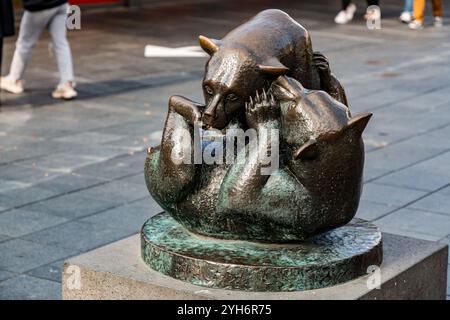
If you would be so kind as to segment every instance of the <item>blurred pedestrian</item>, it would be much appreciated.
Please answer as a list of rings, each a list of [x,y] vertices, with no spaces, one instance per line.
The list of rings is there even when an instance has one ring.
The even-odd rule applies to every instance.
[[[60,77],[60,82],[52,94],[53,97],[59,99],[71,99],[76,97],[77,93],[74,88],[75,87],[72,58],[70,48],[66,34],[66,26],[68,7],[67,0],[23,0],[25,10],[22,19],[15,51],[8,76],[1,79],[0,88],[9,92],[18,94],[24,92],[23,82],[23,78],[26,67],[30,57],[31,51],[37,42],[43,30],[48,28],[52,41],[53,47],[57,60]]]
[[[414,0],[413,10],[415,19],[409,24],[409,28],[417,30],[423,28],[424,24],[424,16],[426,4],[426,0]],[[434,27],[442,27],[443,23],[443,7],[442,0],[431,0],[432,5],[434,20]]]
[[[3,38],[13,36],[15,32],[14,23],[14,19],[13,8],[11,0],[2,0],[0,4],[0,74],[2,68],[3,46]],[[0,77],[0,86],[2,80]]]
[[[404,23],[409,23],[414,20],[413,11],[413,4],[414,0],[405,0],[404,3],[404,8],[400,15],[399,20]]]
[[[355,4],[353,4],[351,0],[342,0],[342,4],[341,11],[336,15],[335,19],[335,23],[340,24],[345,24],[351,21],[353,18],[357,8],[356,8]],[[373,21],[381,19],[381,11],[379,5],[379,0],[367,0],[367,6],[366,13],[363,17],[367,20],[371,20]]]

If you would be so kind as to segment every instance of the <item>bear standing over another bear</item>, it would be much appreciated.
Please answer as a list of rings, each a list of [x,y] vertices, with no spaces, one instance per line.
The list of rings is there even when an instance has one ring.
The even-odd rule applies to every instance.
[[[354,217],[359,203],[364,159],[364,148],[361,135],[372,114],[352,117],[348,108],[345,92],[337,79],[331,74],[327,59],[319,53],[313,52],[309,34],[304,28],[281,10],[265,10],[230,32],[220,41],[200,36],[200,45],[211,56],[206,65],[203,83],[205,106],[180,96],[171,97],[161,145],[156,148],[150,148],[145,167],[145,175],[148,189],[157,202],[184,227],[196,233],[219,238],[258,241],[281,242],[303,240],[313,235],[345,224]],[[192,145],[190,150],[195,149],[195,137],[198,124],[225,134],[227,129],[254,129],[259,141],[267,139],[263,131],[279,130],[279,168],[269,175],[261,174],[262,165],[258,160],[258,152],[250,143],[236,152],[236,163],[183,163],[173,159],[173,153],[183,149],[182,143],[188,134]],[[269,147],[272,142],[264,141]]]

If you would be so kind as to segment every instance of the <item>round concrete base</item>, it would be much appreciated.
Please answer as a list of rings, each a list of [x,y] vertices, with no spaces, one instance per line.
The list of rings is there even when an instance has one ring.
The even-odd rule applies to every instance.
[[[371,223],[360,219],[354,219],[349,224],[313,237],[303,243],[273,244],[224,240],[199,236],[188,231],[165,212],[148,219],[141,230],[141,251],[143,259],[152,269],[177,279],[205,287],[249,291],[300,291],[326,287],[349,281],[367,273],[370,266],[380,266],[382,259],[382,236],[377,227]]]

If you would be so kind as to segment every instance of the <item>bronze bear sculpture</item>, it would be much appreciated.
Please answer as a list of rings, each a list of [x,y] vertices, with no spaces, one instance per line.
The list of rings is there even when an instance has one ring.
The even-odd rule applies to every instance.
[[[343,87],[330,71],[327,59],[320,52],[313,52],[310,36],[306,29],[281,10],[269,9],[261,12],[245,23],[239,26],[230,32],[221,40],[210,39],[203,36],[199,37],[200,46],[211,56],[205,68],[205,73],[203,81],[203,90],[206,106],[202,112],[194,102],[179,97],[174,109],[180,114],[189,115],[191,122],[201,120],[205,125],[218,129],[224,129],[232,121],[238,119],[244,121],[245,115],[244,104],[257,90],[268,89],[272,81],[281,75],[286,75],[297,79],[306,88],[326,91],[334,98],[347,105],[347,99]]]
[[[151,194],[164,210],[190,231],[207,236],[226,239],[271,242],[283,242],[303,240],[315,234],[346,224],[354,217],[359,203],[364,157],[364,148],[361,135],[372,114],[351,117],[343,88],[329,70],[328,64],[322,54],[313,54],[308,32],[285,13],[278,10],[266,10],[231,32],[221,42],[200,37],[201,46],[213,56],[207,64],[203,83],[205,106],[176,95],[171,97],[161,145],[150,149],[146,160],[145,175],[147,186]],[[254,130],[260,143],[246,143],[245,147],[233,149],[236,162],[219,161],[211,163],[196,162],[191,150],[206,149],[197,136],[203,128],[215,128],[222,135],[229,130]],[[263,165],[260,160],[261,141],[271,153],[279,150],[279,166],[268,174],[262,174]],[[189,161],[180,161],[173,156],[187,146]],[[277,150],[266,132],[279,132]]]

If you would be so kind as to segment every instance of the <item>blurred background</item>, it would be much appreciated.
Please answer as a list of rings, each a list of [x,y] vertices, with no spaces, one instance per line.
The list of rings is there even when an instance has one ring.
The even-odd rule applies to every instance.
[[[188,46],[197,46],[199,33],[216,39],[265,8],[283,9],[310,31],[314,48],[328,56],[332,70],[345,87],[353,115],[367,110],[375,114],[364,134],[366,148],[365,183],[358,216],[375,222],[383,231],[433,241],[450,243],[450,84],[450,4],[444,0],[443,26],[435,27],[429,0],[426,9],[423,29],[412,30],[398,19],[404,8],[403,0],[380,1],[381,23],[379,28],[369,28],[364,18],[367,5],[365,1],[353,1],[357,9],[352,20],[345,24],[337,24],[334,19],[341,9],[341,2],[329,0],[278,1],[260,0],[101,1],[77,0],[69,3],[81,5],[81,29],[67,30],[73,58],[78,97],[68,102],[52,98],[51,93],[60,79],[48,32],[43,33],[33,50],[24,79],[25,91],[19,95],[1,91],[0,132],[0,299],[60,299],[61,266],[65,259],[136,233],[147,218],[161,210],[148,194],[143,177],[143,168],[147,147],[159,144],[166,114],[168,98],[175,93],[202,102],[201,79],[207,58]],[[4,39],[2,75],[8,74],[18,32],[15,36]],[[21,1],[14,1],[17,32],[23,11]],[[150,57],[145,57],[145,46],[149,46]]]

